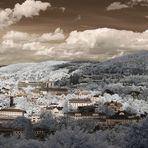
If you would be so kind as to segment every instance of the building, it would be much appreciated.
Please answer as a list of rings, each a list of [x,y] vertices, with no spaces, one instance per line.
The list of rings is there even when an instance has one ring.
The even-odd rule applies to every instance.
[[[121,103],[114,101],[110,101],[112,102],[106,102],[104,105],[104,106],[109,107],[115,112],[122,111],[123,111],[123,107],[122,109],[123,105]]]
[[[53,95],[64,95],[62,94],[67,95],[68,93],[68,89],[64,87],[61,87],[55,86],[55,82],[53,81],[20,81],[22,82],[18,82],[18,86],[19,90],[23,90],[23,89],[28,87],[32,87],[32,91],[30,91],[36,94],[45,95],[48,93],[48,92],[52,94]]]
[[[93,122],[98,122],[104,120],[102,121],[106,121],[105,118],[106,120],[106,115],[102,113],[90,113],[86,112],[88,113],[84,112],[69,112],[64,114],[68,121],[72,120],[70,119],[74,120],[72,119],[77,120],[82,120],[87,119],[95,121]]]
[[[18,88],[20,89],[29,87],[36,88],[47,88],[48,83],[43,81],[21,81],[19,82],[18,83]]]
[[[90,106],[92,103],[91,99],[87,98],[85,99],[71,99],[69,100],[69,104],[68,105],[70,110],[77,110],[79,106],[80,107],[85,106]]]
[[[55,116],[55,117],[59,116],[63,116],[63,107],[58,106],[54,105],[50,106],[45,108],[45,112],[49,112]]]
[[[22,128],[12,128],[0,127],[0,135],[3,134],[1,135],[8,136],[13,135],[19,138],[20,137],[24,136],[25,130]],[[33,128],[33,135],[34,137],[39,139],[43,139],[52,132],[48,129],[41,128],[35,127],[37,128]]]
[[[18,117],[24,117],[24,115],[26,112],[24,110],[12,108],[3,108],[5,109],[1,109],[0,112],[0,123],[1,123],[13,120],[17,118]]]
[[[55,86],[55,82],[53,81],[48,81],[47,83],[47,87],[50,88],[54,87]]]
[[[32,115],[31,118],[31,122],[34,124],[38,123],[41,119],[39,115]]]
[[[131,114],[125,111],[119,111],[115,112],[115,114],[111,116],[107,116],[105,113],[97,112],[96,113],[96,109],[95,111],[96,106],[85,106],[81,107],[78,107],[77,111],[69,111],[69,112],[64,114],[67,119],[68,124],[69,123],[74,120],[83,120],[85,121],[86,119],[90,121],[93,121],[97,126],[95,130],[100,129],[112,128],[113,127],[117,125],[124,125],[128,124],[135,123],[142,119],[135,114]],[[120,104],[119,106],[121,106]]]
[[[24,117],[24,115],[26,112],[26,111],[19,109],[14,108],[15,106],[14,101],[13,103],[13,98],[11,95],[10,100],[10,107],[8,108],[2,108],[0,111],[0,123],[1,123],[13,120],[17,118],[18,117]]]
[[[68,89],[64,87],[48,87],[47,90],[49,92],[53,95],[59,95],[59,96],[63,95],[67,95],[68,93]]]
[[[0,112],[0,118],[3,117],[11,117],[12,118],[23,117],[26,112],[24,110],[12,108],[3,108],[5,109],[1,109]]]

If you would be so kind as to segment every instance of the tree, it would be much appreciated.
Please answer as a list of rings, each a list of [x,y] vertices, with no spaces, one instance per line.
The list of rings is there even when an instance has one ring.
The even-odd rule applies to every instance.
[[[29,141],[25,140],[21,140],[23,141],[19,141],[16,145],[15,148],[45,148],[44,144],[42,142],[35,140],[27,140]]]
[[[74,74],[70,76],[70,84],[71,84],[75,85],[79,83],[79,75],[78,74]]]
[[[49,129],[49,130],[54,132],[55,130],[56,132],[57,128],[58,124],[56,119],[54,118],[53,117],[51,113],[49,112],[45,112],[41,114],[41,121],[35,126],[45,129]]]
[[[145,120],[138,124],[132,125],[129,129],[127,136],[125,137],[125,141],[127,141],[127,143],[126,147],[129,148],[147,148],[148,146],[148,116]]]
[[[24,134],[24,135],[26,139],[32,139],[34,136],[33,128],[32,124],[30,120],[28,120],[28,122],[25,127]]]
[[[66,128],[59,131],[58,131],[53,135],[49,137],[49,140],[47,140],[46,145],[49,148],[104,148],[114,148],[106,143],[107,142],[101,141],[96,137],[92,134],[87,134],[89,133],[85,132],[79,128],[73,128],[75,129],[70,128]]]

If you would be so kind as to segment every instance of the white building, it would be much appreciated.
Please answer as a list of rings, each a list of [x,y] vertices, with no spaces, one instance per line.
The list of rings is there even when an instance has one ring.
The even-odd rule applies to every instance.
[[[79,108],[77,107],[88,106],[92,105],[92,103],[91,99],[85,98],[87,99],[70,99],[69,102],[69,106],[68,104],[69,108],[69,109],[76,110]]]
[[[54,87],[55,86],[55,82],[53,81],[49,81],[48,80],[47,85],[49,88],[51,87]]]
[[[37,123],[41,120],[39,115],[32,115],[31,117],[31,121],[33,124]]]
[[[8,117],[15,118],[24,116],[25,112],[24,110],[12,108],[3,108],[5,109],[1,109],[0,112],[0,118],[3,117]]]
[[[64,115],[63,112],[63,107],[55,106],[50,106],[45,108],[47,109],[44,111],[49,112],[55,117],[62,116]]]
[[[5,109],[1,109],[0,112],[0,123],[6,122],[12,120],[16,119],[18,117],[24,117],[24,115],[26,112],[24,110],[12,108],[3,108]]]

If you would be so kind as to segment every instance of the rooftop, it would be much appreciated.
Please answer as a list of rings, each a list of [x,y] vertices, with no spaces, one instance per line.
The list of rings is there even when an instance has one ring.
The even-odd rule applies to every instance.
[[[63,91],[68,92],[68,89],[64,87],[50,87],[49,86],[48,91]]]
[[[91,103],[91,99],[87,98],[85,99],[71,99],[70,98],[69,103]]]
[[[13,108],[4,108],[0,110],[1,113],[1,111],[12,112],[25,112],[23,113],[27,112],[24,110]]]

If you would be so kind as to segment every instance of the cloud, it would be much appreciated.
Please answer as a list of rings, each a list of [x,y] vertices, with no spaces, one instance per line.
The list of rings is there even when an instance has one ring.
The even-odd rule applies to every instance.
[[[136,5],[147,6],[148,6],[148,0],[130,0],[126,3],[116,2],[111,3],[106,9],[107,11],[116,10],[122,9],[125,8],[131,8]]]
[[[66,9],[65,7],[59,7],[59,8],[63,13],[67,10]]]
[[[36,34],[31,34],[20,32],[11,31],[4,35],[3,40],[1,44],[1,52],[6,52],[14,50],[31,51],[33,52],[35,56],[43,56],[47,57],[51,59],[62,60],[74,60],[78,59],[97,60],[103,60],[111,58],[118,56],[120,56],[133,51],[148,50],[148,30],[141,33],[139,33],[131,31],[121,30],[106,28],[101,28],[92,30],[88,30],[77,32],[79,31],[73,31],[66,37],[64,33],[61,29],[57,28],[54,33]]]
[[[55,41],[59,42],[64,40],[65,38],[65,34],[64,36],[63,30],[62,30],[59,28],[58,28],[52,33],[46,33],[39,35],[41,34],[31,34],[23,32],[11,31],[7,32],[3,37],[3,40],[13,40],[15,42],[48,42]]]
[[[62,12],[63,14],[66,10],[66,8],[64,7],[51,7],[50,10],[58,10]]]
[[[80,32],[76,31],[71,32],[69,36],[66,41],[68,45],[78,45],[87,48],[91,49],[95,48],[99,48],[99,47],[107,50],[115,48],[122,49],[130,48],[131,49],[140,49],[138,48],[144,49],[148,49],[148,31],[142,32],[144,33],[139,33],[131,31],[121,30],[105,28],[99,28],[101,29],[88,30]]]
[[[53,48],[52,46],[56,44],[57,47],[58,43],[64,42],[66,37],[65,36],[63,32],[64,31],[59,28],[57,28],[53,33],[35,34],[31,34],[23,32],[11,31],[7,32],[2,38],[2,41],[0,45],[1,48],[0,53],[5,53],[13,50],[16,51],[14,50],[34,51],[36,55],[46,55],[50,53],[52,48]],[[53,55],[53,52],[52,53]]]
[[[10,40],[19,41],[28,40],[30,37],[31,36],[27,33],[19,32],[13,31],[9,31],[11,32],[7,32],[3,37],[4,40]]]
[[[57,28],[54,33],[45,33],[40,36],[39,40],[42,42],[55,41],[59,41],[57,42],[62,41],[65,39],[65,34],[64,36],[63,30],[62,30],[59,28]]]
[[[8,9],[1,9],[0,12],[0,27],[3,27],[11,25],[21,20],[23,16],[27,18],[39,15],[40,11],[44,11],[48,9],[47,8],[51,6],[50,3],[46,2],[37,1],[33,0],[26,0],[25,2],[21,4],[17,3],[14,7],[14,9],[6,8]]]
[[[147,3],[148,3],[148,0],[130,0],[130,2],[136,5],[137,4],[142,2]]]
[[[129,6],[125,4],[123,4],[120,2],[114,2],[107,7],[107,11],[113,10],[117,10],[125,8],[128,8]]]
[[[75,21],[80,21],[82,19],[81,15],[78,15],[75,19]]]

